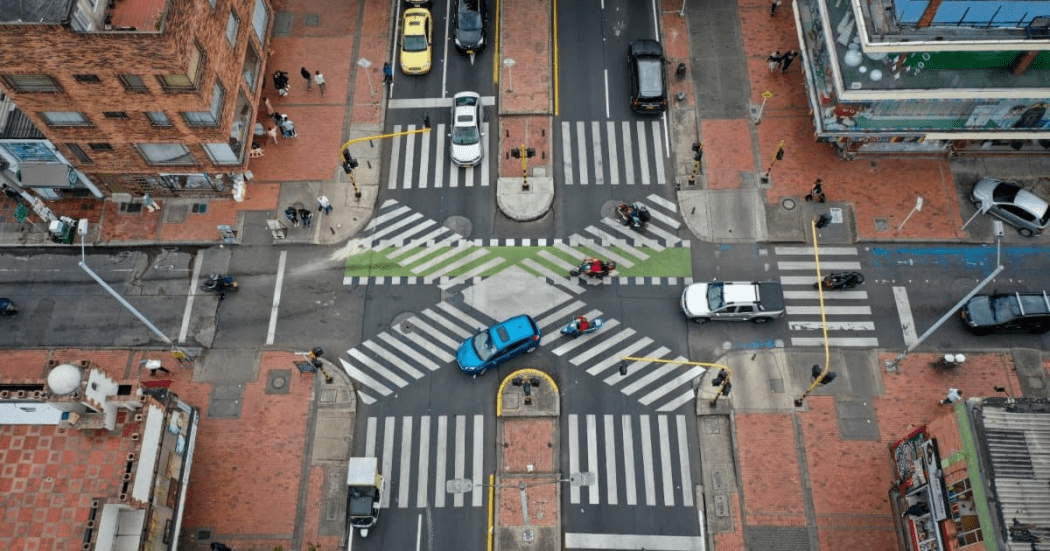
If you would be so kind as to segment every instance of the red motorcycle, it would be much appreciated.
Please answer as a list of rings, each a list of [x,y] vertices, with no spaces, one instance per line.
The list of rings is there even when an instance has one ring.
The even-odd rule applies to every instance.
[[[612,261],[605,261],[595,258],[585,258],[579,267],[573,269],[569,271],[570,276],[586,275],[588,277],[594,277],[600,279],[614,271],[616,267],[616,263]]]

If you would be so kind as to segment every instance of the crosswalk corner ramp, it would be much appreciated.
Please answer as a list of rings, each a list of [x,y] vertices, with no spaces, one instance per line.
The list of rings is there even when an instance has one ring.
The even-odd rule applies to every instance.
[[[549,374],[540,370],[531,368],[514,371],[502,380],[497,391],[497,401],[496,405],[497,417],[557,417],[560,413],[559,390],[557,384]]]
[[[547,214],[553,205],[554,197],[554,182],[552,177],[529,177],[525,178],[498,178],[496,192],[497,204],[501,212],[509,218],[516,221],[529,221],[536,220]]]

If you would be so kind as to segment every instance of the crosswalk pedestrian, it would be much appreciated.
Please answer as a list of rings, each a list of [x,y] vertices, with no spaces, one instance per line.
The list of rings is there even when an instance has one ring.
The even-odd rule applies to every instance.
[[[498,153],[495,159],[488,150],[477,167],[460,168],[453,164],[445,153],[448,127],[445,123],[439,123],[429,132],[423,132],[390,138],[390,155],[386,173],[387,189],[413,189],[475,187],[489,186],[493,163],[498,162]],[[418,125],[394,125],[393,134],[421,130]],[[489,123],[485,122],[482,126],[483,140],[489,136]]]
[[[800,347],[824,345],[823,328],[821,317],[820,292],[813,286],[817,279],[816,263],[813,247],[780,246],[774,249],[780,274],[780,281],[783,286],[788,328],[792,332],[791,345]],[[824,314],[828,331],[828,341],[831,346],[871,348],[878,345],[867,291],[862,289],[824,291]],[[833,271],[857,271],[861,268],[856,247],[823,247],[819,250],[821,271],[825,275]]]
[[[661,185],[669,183],[666,168],[669,158],[666,146],[666,130],[660,120],[646,121],[562,121],[556,127],[555,142],[561,142],[560,155],[561,178],[566,185]]]

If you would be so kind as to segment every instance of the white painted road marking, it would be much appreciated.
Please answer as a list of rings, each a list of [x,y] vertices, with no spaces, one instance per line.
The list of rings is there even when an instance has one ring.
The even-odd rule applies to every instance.
[[[894,286],[893,289],[894,297],[903,333],[905,345],[909,346],[917,341],[917,336],[915,328],[915,323],[912,314],[906,288]]]

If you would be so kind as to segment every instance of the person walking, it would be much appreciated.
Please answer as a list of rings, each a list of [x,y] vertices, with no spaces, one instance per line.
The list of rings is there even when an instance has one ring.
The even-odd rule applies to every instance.
[[[149,193],[145,193],[142,197],[142,203],[151,213],[157,211],[158,207],[153,199]]]
[[[325,96],[326,86],[326,82],[323,75],[319,71],[315,71],[314,80],[318,87],[323,98]]]
[[[781,64],[781,72],[785,74],[795,58],[799,56],[799,51],[791,50],[784,55]]]
[[[784,57],[780,50],[776,50],[767,57],[767,60],[769,64],[769,69],[770,73],[774,72],[778,66],[780,66],[783,61]]]
[[[328,198],[322,195],[318,197],[319,208],[319,212],[323,212],[325,215],[329,215],[333,208]]]
[[[268,97],[264,99],[264,105],[267,111],[268,115],[272,117],[273,116],[275,112],[270,101]]]
[[[307,228],[311,227],[312,219],[312,215],[311,211],[305,208],[299,209],[299,215],[302,220],[304,228]]]
[[[805,200],[808,202],[812,202],[815,198],[818,202],[822,203],[826,202],[826,197],[822,189],[822,181],[819,177],[815,183],[810,193],[805,196]]]
[[[273,142],[275,146],[278,144],[278,131],[276,126],[272,126],[267,130],[267,134]]]
[[[307,89],[308,91],[312,89],[312,82],[313,82],[311,73],[305,67],[301,67],[301,74],[307,83]]]
[[[289,206],[284,212],[286,217],[293,225],[293,227],[298,227],[299,223],[298,215],[298,211],[293,206]]]
[[[940,404],[945,405],[950,405],[962,399],[961,393],[958,389],[954,388],[949,388],[947,396],[944,400],[940,400]]]
[[[150,371],[151,376],[157,377],[157,372],[170,373],[170,372],[167,368],[163,367],[161,360],[151,360],[145,359],[140,361],[140,365],[141,365]]]
[[[392,77],[393,73],[391,63],[386,61],[383,66],[384,83],[392,83]]]

